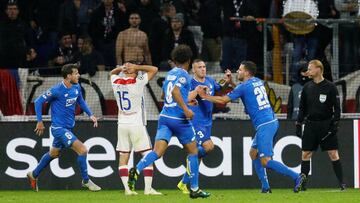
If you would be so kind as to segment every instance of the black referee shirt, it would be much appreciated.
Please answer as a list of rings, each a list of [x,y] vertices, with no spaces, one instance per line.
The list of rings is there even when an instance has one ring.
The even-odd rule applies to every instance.
[[[331,119],[336,120],[340,120],[340,106],[339,95],[336,86],[331,82],[325,79],[317,84],[313,81],[310,81],[304,85],[301,95],[300,103],[299,108],[299,113],[297,121],[299,122],[303,122],[305,117],[309,120],[317,121]]]

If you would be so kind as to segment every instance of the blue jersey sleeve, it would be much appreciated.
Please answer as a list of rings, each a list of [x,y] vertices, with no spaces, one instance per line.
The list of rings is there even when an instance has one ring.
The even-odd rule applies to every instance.
[[[175,85],[181,88],[182,87],[186,86],[189,82],[190,84],[191,79],[189,75],[183,74],[179,74],[177,78],[174,83],[174,85]]]
[[[215,92],[220,90],[221,88],[222,87],[218,84],[220,83],[218,83],[213,79],[214,90]]]
[[[243,86],[244,87],[242,84],[238,84],[240,85],[237,85],[235,89],[226,95],[232,100],[235,100],[239,98],[243,95],[244,90]]]
[[[77,99],[77,102],[80,106],[83,111],[85,111],[88,116],[92,116],[93,114],[87,104],[83,98],[80,86],[79,87],[79,95]]]
[[[42,107],[45,102],[49,102],[57,97],[58,92],[57,88],[53,87],[49,89],[44,93],[37,98],[34,103],[35,103],[35,107],[36,117],[38,122],[42,121]]]

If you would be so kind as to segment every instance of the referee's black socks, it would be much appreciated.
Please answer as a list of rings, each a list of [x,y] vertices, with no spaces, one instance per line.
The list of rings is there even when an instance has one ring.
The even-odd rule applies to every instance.
[[[301,173],[305,175],[306,175],[306,177],[308,176],[310,169],[310,160],[306,161],[303,160],[301,164]]]
[[[337,178],[340,184],[344,183],[343,180],[343,176],[342,165],[340,161],[340,159],[339,159],[335,161],[332,161],[333,168]]]

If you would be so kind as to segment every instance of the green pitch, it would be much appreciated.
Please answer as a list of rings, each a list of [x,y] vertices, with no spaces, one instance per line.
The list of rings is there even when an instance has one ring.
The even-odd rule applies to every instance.
[[[251,189],[240,189],[236,190],[209,190],[212,194],[211,198],[192,200],[187,196],[182,194],[176,190],[159,190],[165,195],[159,196],[145,196],[139,191],[139,195],[135,196],[125,196],[121,190],[104,190],[99,192],[95,192],[74,190],[48,191],[41,191],[37,192],[29,191],[0,191],[0,203],[5,203],[9,202],[16,203],[39,203],[43,202],[50,203],[54,202],[69,203],[74,202],[78,203],[82,202],[87,203],[103,203],[112,202],[116,203],[127,202],[145,202],[168,203],[172,203],[179,202],[184,203],[192,201],[197,202],[212,202],[216,203],[231,202],[264,202],[285,203],[292,202],[307,203],[314,202],[318,203],[322,202],[326,203],[331,202],[360,202],[360,189],[348,189],[342,192],[334,189],[311,189],[305,192],[301,192],[297,194],[293,193],[290,189],[273,189],[273,194],[263,194],[259,193],[259,190]]]

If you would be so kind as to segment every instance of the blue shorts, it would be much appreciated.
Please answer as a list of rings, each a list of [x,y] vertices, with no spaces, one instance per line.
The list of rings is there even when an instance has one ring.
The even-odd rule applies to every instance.
[[[51,133],[54,138],[52,145],[52,147],[60,149],[67,148],[71,147],[72,144],[77,138],[70,130],[66,128],[56,127],[50,127]]]
[[[198,146],[199,145],[201,145],[208,140],[212,139],[211,138],[211,133],[212,125],[195,125],[196,138]]]
[[[279,125],[278,119],[269,123],[262,125],[261,125],[257,128],[255,136],[251,147],[258,150],[258,153],[259,157],[272,157],[273,155],[273,141],[278,129]]]
[[[156,133],[155,141],[160,140],[164,140],[168,142],[168,144],[170,140],[172,135],[174,135],[178,138],[179,142],[183,145],[188,144],[194,141],[195,141],[195,132],[192,123],[188,120],[182,120],[174,119],[162,116],[160,116],[158,122],[157,135]]]

